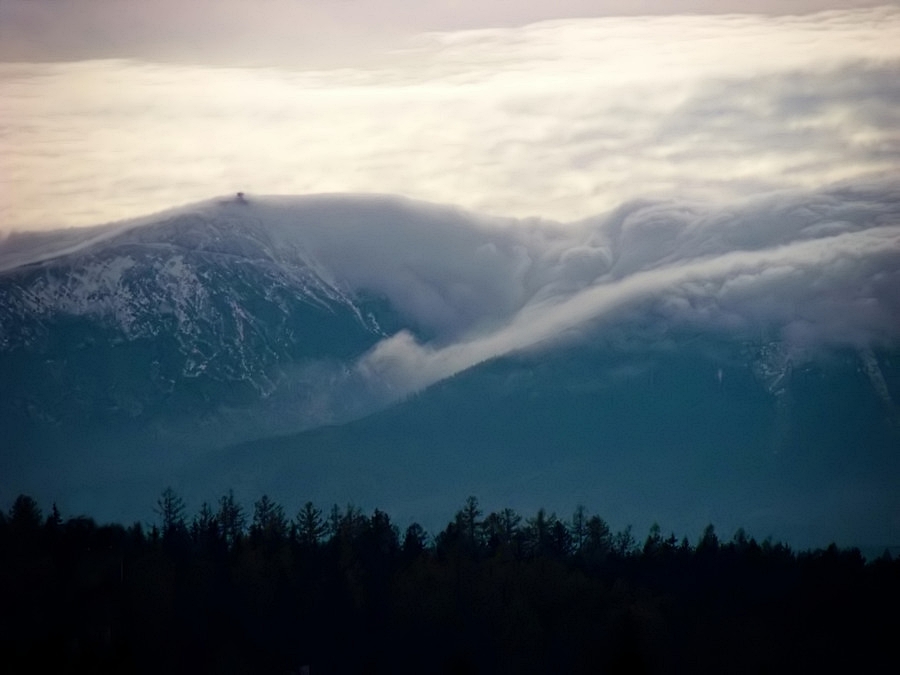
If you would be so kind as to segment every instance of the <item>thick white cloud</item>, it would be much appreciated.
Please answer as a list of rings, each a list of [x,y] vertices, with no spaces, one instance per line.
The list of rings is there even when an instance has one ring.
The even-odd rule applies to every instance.
[[[561,339],[590,325],[608,330],[637,321],[664,331],[687,328],[753,336],[760,328],[777,331],[788,347],[808,353],[820,346],[849,346],[862,349],[900,339],[900,194],[894,184],[886,182],[863,186],[843,186],[813,193],[797,192],[757,200],[729,210],[662,204],[635,205],[610,216],[568,226],[560,243],[560,231],[547,224],[544,237],[525,234],[526,228],[485,232],[491,240],[520,233],[521,248],[508,244],[505,263],[497,266],[499,276],[508,275],[504,288],[520,287],[495,304],[495,324],[476,323],[457,325],[455,339],[420,342],[407,331],[384,340],[358,363],[359,372],[384,384],[392,395],[414,391],[485,360]],[[457,238],[459,233],[434,231],[432,251],[444,251],[443,237]],[[479,284],[489,294],[491,281],[475,279],[471,291],[477,297]],[[458,252],[448,253],[447,265],[456,264]],[[665,234],[655,239],[642,238],[647,231]],[[514,311],[501,311],[521,298]]]
[[[394,193],[509,216],[536,215],[566,220],[601,212],[639,196],[726,201],[786,187],[812,188],[834,181],[895,170],[900,149],[900,10],[877,8],[792,16],[749,15],[574,19],[512,27],[423,34],[369,65],[325,70],[193,66],[132,60],[0,64],[0,229],[84,225],[136,215],[240,189],[264,193],[357,192]]]

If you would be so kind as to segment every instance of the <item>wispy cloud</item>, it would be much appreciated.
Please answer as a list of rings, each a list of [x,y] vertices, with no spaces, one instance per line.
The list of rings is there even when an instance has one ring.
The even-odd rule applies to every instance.
[[[605,211],[636,197],[695,198],[724,201],[787,187],[811,189],[829,182],[895,170],[900,149],[898,110],[900,71],[900,10],[877,8],[792,16],[743,15],[578,19],[552,21],[518,27],[423,34],[376,65],[328,70],[214,68],[124,60],[47,64],[0,64],[0,226],[6,229],[90,224],[134,215],[235,190],[288,193],[343,191],[395,193],[502,215],[537,215],[567,220]]]
[[[492,2],[480,0],[433,0],[416,4],[403,0],[213,0],[134,2],[128,0],[4,0],[0,5],[0,60],[63,61],[96,58],[130,58],[224,64],[307,63],[342,65],[371,61],[381,49],[408,35],[428,31],[452,31],[489,27],[514,27],[547,20],[593,17],[726,14],[743,13],[778,15],[795,15],[825,10],[896,5],[896,0],[720,0],[713,4],[705,0],[579,0]]]

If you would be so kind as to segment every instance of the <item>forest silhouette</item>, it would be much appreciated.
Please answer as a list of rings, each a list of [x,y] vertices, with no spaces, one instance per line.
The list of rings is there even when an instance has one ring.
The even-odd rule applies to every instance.
[[[568,520],[542,510],[527,519],[510,508],[485,514],[472,496],[434,537],[415,522],[402,531],[378,508],[368,515],[351,505],[323,511],[309,502],[292,517],[265,495],[248,509],[230,492],[190,516],[178,494],[167,487],[156,504],[154,525],[99,524],[84,515],[64,519],[54,504],[46,517],[34,499],[21,494],[0,518],[0,667],[4,672],[371,673],[541,673],[794,672],[873,671],[896,663],[895,643],[900,625],[900,562],[887,552],[868,563],[858,549],[829,548],[798,553],[783,543],[756,540],[741,530],[724,542],[709,525],[695,542],[668,536],[655,524],[641,542],[627,529],[614,533],[603,519],[579,506]]]

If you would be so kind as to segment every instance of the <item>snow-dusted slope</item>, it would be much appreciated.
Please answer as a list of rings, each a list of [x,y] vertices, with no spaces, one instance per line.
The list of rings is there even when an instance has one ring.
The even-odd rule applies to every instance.
[[[48,235],[35,235],[31,249],[26,234],[13,243],[18,264],[0,273],[0,364],[4,373],[2,407],[7,417],[55,424],[78,419],[101,421],[109,416],[131,418],[215,410],[224,405],[250,405],[294,384],[296,369],[313,361],[353,361],[384,336],[375,313],[391,314],[383,301],[354,294],[348,287],[324,276],[293,241],[275,241],[276,232],[241,203],[211,203],[183,209],[150,221],[113,226],[85,233],[79,240],[69,232],[58,238],[55,250]],[[316,419],[329,420],[325,412]]]
[[[356,314],[361,324],[372,329],[346,292],[322,278],[296,248],[275,245],[265,225],[240,210],[209,207],[180,213],[143,226],[106,227],[73,244],[63,239],[57,251],[47,246],[17,251],[19,263],[4,273],[2,303],[4,320],[0,326],[0,347],[27,346],[30,337],[21,333],[27,318],[49,319],[55,315],[91,317],[119,331],[126,340],[158,335],[161,317],[172,317],[178,339],[185,345],[203,335],[208,324],[233,325],[239,336],[256,322],[253,312],[240,305],[243,296],[234,286],[249,281],[241,278],[251,273],[259,287],[245,289],[252,294],[259,294],[286,313],[286,300],[278,295],[281,288],[295,300],[327,311],[339,307]]]

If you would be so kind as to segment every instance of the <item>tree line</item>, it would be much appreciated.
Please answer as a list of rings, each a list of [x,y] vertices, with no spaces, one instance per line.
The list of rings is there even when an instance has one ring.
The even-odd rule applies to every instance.
[[[156,521],[149,525],[98,524],[84,515],[64,519],[54,504],[46,517],[34,499],[21,494],[0,520],[0,660],[6,672],[62,671],[125,672],[495,673],[500,672],[775,672],[874,668],[890,664],[899,623],[900,563],[887,553],[868,564],[857,549],[829,548],[801,553],[771,539],[759,542],[742,530],[722,541],[710,524],[694,542],[665,535],[657,524],[639,542],[629,527],[614,533],[603,519],[579,505],[567,520],[541,509],[528,518],[508,508],[486,514],[472,496],[433,537],[417,522],[401,530],[378,508],[368,515],[351,505],[323,511],[310,501],[289,518],[282,506],[264,494],[248,510],[229,492],[191,516],[178,493],[167,487],[155,505]]]

